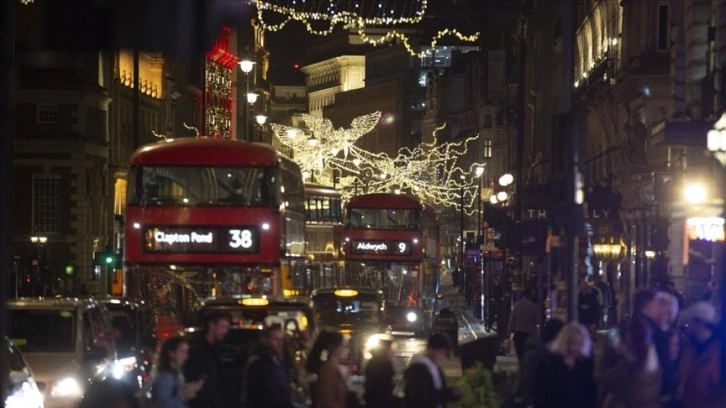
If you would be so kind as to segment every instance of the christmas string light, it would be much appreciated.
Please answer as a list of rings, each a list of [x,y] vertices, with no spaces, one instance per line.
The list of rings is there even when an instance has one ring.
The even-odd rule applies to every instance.
[[[414,11],[412,16],[408,16],[402,15],[398,17],[381,17],[377,16],[373,17],[363,17],[359,6],[357,11],[347,10],[341,10],[337,12],[329,8],[327,12],[315,11],[304,11],[299,7],[288,7],[275,4],[269,1],[254,1],[249,2],[258,8],[258,16],[260,16],[262,11],[268,11],[287,16],[298,21],[310,21],[329,20],[333,26],[342,23],[344,24],[356,21],[363,25],[382,25],[405,24],[415,24],[420,22],[426,13],[427,5],[427,0],[422,0],[419,8]],[[314,5],[320,5],[321,2],[310,1],[309,4]]]
[[[433,37],[429,47],[423,51],[417,52],[411,44],[411,40],[406,34],[396,31],[390,31],[378,39],[374,39],[367,36],[364,29],[359,29],[358,32],[362,41],[373,46],[377,46],[388,42],[394,39],[398,39],[410,55],[420,58],[422,58],[430,54],[436,47],[440,39],[446,36],[454,36],[460,40],[466,42],[476,42],[480,34],[479,32],[471,35],[465,35],[454,29],[445,29],[440,31]]]
[[[386,43],[394,39],[400,40],[409,54],[420,58],[430,54],[442,37],[453,36],[464,42],[475,42],[479,38],[480,32],[470,35],[465,35],[454,29],[446,29],[438,31],[432,40],[428,49],[421,51],[415,50],[408,35],[396,30],[387,32],[384,36],[374,39],[366,35],[366,29],[370,26],[387,26],[404,23],[413,24],[418,23],[426,12],[426,1],[422,1],[422,6],[414,18],[398,17],[385,17],[365,18],[355,12],[345,11],[329,14],[318,12],[306,12],[297,10],[293,8],[280,6],[266,2],[256,1],[258,19],[262,27],[268,31],[279,31],[291,21],[300,21],[309,33],[322,36],[331,34],[337,25],[341,24],[356,28],[363,42],[376,46]],[[264,17],[264,11],[277,13],[286,16],[282,22],[272,25],[267,23]],[[314,28],[313,23],[326,22],[327,28]]]

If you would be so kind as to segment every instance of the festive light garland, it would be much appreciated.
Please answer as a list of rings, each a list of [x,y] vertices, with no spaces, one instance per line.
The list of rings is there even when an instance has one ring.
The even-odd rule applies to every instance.
[[[372,26],[389,26],[397,24],[414,24],[419,23],[425,14],[427,6],[426,0],[422,0],[421,6],[412,17],[364,17],[357,12],[345,10],[336,12],[329,7],[327,12],[316,11],[312,12],[298,10],[300,8],[279,6],[268,1],[258,1],[254,0],[250,2],[256,6],[258,19],[261,25],[265,30],[274,32],[282,29],[291,21],[297,21],[303,24],[309,33],[322,36],[331,34],[336,26],[340,24],[356,27],[362,41],[373,46],[377,46],[396,39],[400,40],[409,54],[420,58],[432,53],[441,37],[454,36],[463,42],[474,42],[479,38],[480,32],[470,35],[465,35],[455,29],[446,29],[438,31],[434,36],[428,48],[422,51],[416,50],[408,36],[402,32],[393,30],[388,32],[380,38],[373,39],[365,31]],[[285,16],[282,22],[275,24],[267,24],[264,17],[264,12],[272,12]],[[324,22],[328,27],[322,29],[313,28],[313,23],[319,23]],[[378,7],[383,8],[380,2]]]
[[[300,129],[275,123],[271,124],[275,136],[280,142],[294,150],[293,159],[309,177],[317,183],[338,186],[344,201],[358,192],[358,186],[368,192],[396,192],[414,194],[427,204],[461,210],[462,194],[465,214],[472,215],[476,212],[474,206],[478,191],[478,183],[472,182],[477,167],[484,167],[485,163],[472,163],[467,171],[458,165],[460,159],[468,153],[469,144],[477,140],[479,135],[459,141],[439,143],[437,134],[444,129],[445,125],[433,130],[433,140],[413,148],[401,148],[394,158],[384,153],[374,153],[356,146],[355,142],[373,129],[380,119],[380,111],[353,119],[350,129],[334,129],[330,120],[310,115],[304,115],[305,124],[312,130],[317,144],[311,145],[309,135]],[[333,184],[336,171],[340,175]]]
[[[257,7],[259,16],[261,11],[265,10],[288,16],[292,19],[300,21],[330,21],[333,26],[341,23],[346,24],[355,21],[367,25],[415,24],[421,21],[425,14],[427,7],[427,0],[420,0],[420,6],[409,16],[402,15],[394,18],[396,4],[401,2],[394,2],[394,7],[385,7],[391,15],[387,17],[378,16],[372,17],[363,17],[359,6],[357,10],[334,10],[337,8],[329,6],[327,10],[323,12],[319,10],[313,11],[303,11],[302,6],[307,2],[301,1],[299,6],[293,1],[293,7],[289,7],[278,5],[271,1],[264,1],[252,0],[248,2]],[[383,15],[386,15],[383,5],[379,3],[378,7]],[[319,5],[323,2],[309,1],[310,6]],[[354,3],[358,4],[364,0],[360,0]]]

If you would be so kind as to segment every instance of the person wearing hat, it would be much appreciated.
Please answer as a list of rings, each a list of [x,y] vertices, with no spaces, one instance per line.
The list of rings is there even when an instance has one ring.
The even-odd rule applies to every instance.
[[[413,357],[404,374],[405,392],[403,405],[407,408],[444,408],[448,402],[458,400],[461,393],[460,389],[446,386],[445,377],[440,367],[441,363],[448,357],[450,346],[446,337],[441,334],[432,334],[428,339],[426,352]]]
[[[704,301],[698,301],[682,313],[682,320],[687,328],[687,338],[683,347],[679,365],[680,387],[683,408],[696,408],[723,407],[726,396],[720,386],[720,358],[722,338],[718,335],[716,312],[712,304]]]

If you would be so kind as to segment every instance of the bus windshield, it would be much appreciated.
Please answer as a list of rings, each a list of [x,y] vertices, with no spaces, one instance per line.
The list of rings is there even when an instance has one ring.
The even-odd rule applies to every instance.
[[[410,230],[420,228],[420,211],[409,209],[390,209],[368,208],[350,208],[346,227],[351,228],[369,229],[390,230]]]
[[[185,206],[224,206],[247,207],[268,207],[272,205],[275,180],[273,168],[257,167],[228,167],[180,166],[144,166],[131,169],[132,173],[129,178],[132,184],[129,190],[129,206],[158,206],[162,205]]]

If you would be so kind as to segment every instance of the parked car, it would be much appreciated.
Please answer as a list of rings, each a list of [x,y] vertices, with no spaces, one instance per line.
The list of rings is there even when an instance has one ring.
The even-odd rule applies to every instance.
[[[2,336],[2,364],[0,364],[0,370],[2,370],[2,382],[4,389],[2,392],[4,399],[4,407],[9,408],[44,408],[43,396],[37,385],[32,371],[21,352],[7,337]]]
[[[89,383],[102,380],[111,375],[116,356],[115,344],[112,338],[108,312],[101,303],[93,299],[61,298],[21,298],[7,301],[6,306],[8,316],[9,336],[22,353],[32,368],[39,387],[43,393],[46,408],[73,407],[77,405]]]

